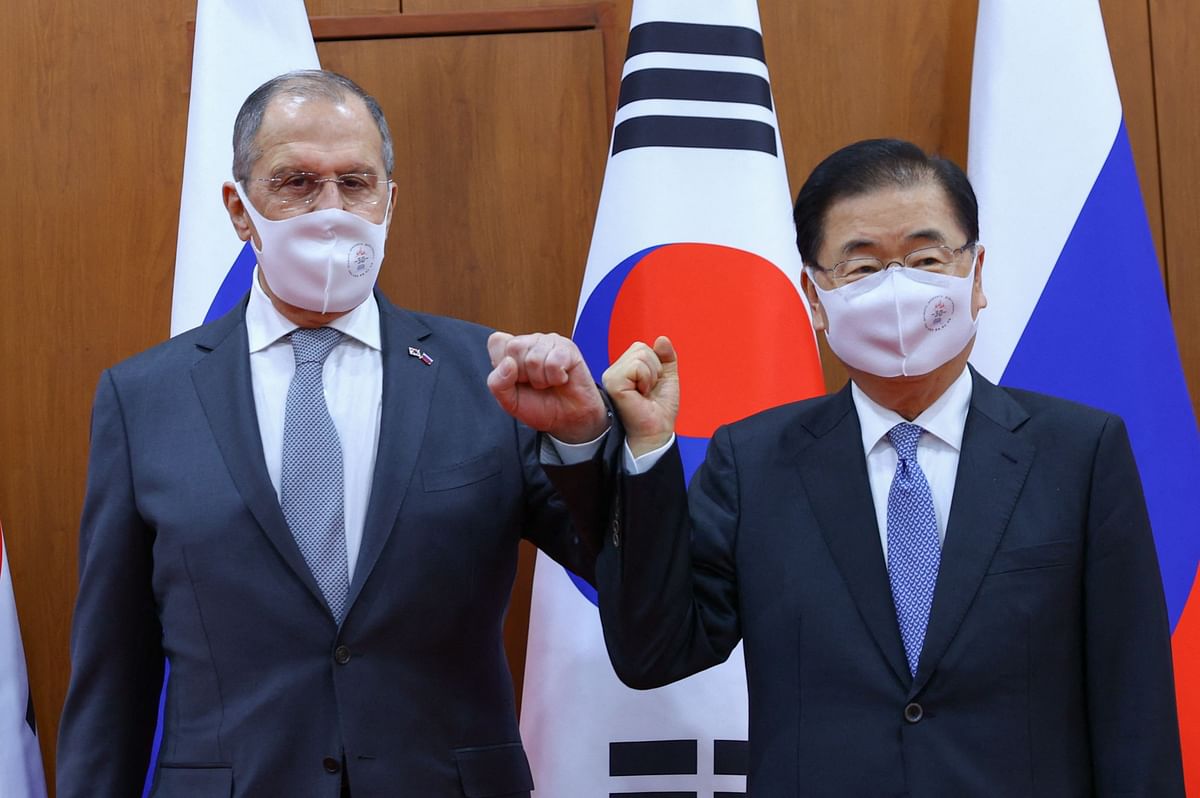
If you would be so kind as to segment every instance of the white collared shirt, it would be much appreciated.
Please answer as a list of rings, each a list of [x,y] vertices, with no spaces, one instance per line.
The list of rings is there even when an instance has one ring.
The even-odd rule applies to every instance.
[[[969,370],[964,367],[963,372],[936,401],[912,421],[924,429],[918,443],[917,459],[930,487],[937,518],[939,540],[944,543],[955,485],[963,435],[972,392],[972,380]],[[888,496],[898,461],[897,453],[886,434],[894,426],[905,421],[899,414],[876,403],[852,383],[851,388],[852,397],[860,422],[869,482],[878,525],[882,551],[886,560],[887,548],[887,510]]]
[[[379,307],[373,294],[358,307],[328,324],[345,335],[324,361],[323,382],[326,403],[340,439],[344,466],[344,513],[349,575],[352,581],[362,538],[376,458],[382,403],[382,363]],[[268,473],[278,497],[280,491],[284,418],[287,394],[295,368],[294,354],[288,335],[298,327],[277,311],[260,285],[256,267],[245,317],[248,335],[251,378],[258,424]]]

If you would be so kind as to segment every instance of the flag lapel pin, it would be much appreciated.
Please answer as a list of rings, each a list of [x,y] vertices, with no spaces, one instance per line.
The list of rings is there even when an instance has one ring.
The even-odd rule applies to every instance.
[[[408,352],[410,356],[418,359],[427,366],[432,365],[434,361],[430,355],[415,347],[408,347]]]

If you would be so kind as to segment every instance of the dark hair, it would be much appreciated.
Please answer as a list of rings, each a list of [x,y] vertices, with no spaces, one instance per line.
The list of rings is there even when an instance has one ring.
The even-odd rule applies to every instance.
[[[869,139],[846,146],[825,158],[812,172],[798,193],[793,214],[797,235],[796,242],[804,263],[815,263],[817,253],[822,245],[825,217],[830,207],[838,200],[861,195],[883,187],[906,187],[932,180],[945,191],[959,223],[969,237],[967,243],[976,243],[979,234],[978,203],[974,192],[963,170],[950,160],[928,155],[913,143],[895,139]]]
[[[392,138],[382,110],[378,102],[353,81],[343,75],[327,70],[297,70],[275,77],[255,89],[245,100],[236,117],[233,134],[233,177],[240,182],[248,178],[254,164],[261,155],[255,141],[267,107],[276,96],[283,94],[291,96],[340,102],[351,96],[361,99],[378,127],[382,142],[381,154],[387,175],[391,176],[394,166]]]

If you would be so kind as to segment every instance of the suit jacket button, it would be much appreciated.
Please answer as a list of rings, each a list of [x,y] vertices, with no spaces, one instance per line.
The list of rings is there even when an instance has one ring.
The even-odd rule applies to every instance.
[[[920,704],[915,702],[907,705],[904,709],[904,717],[907,722],[914,724],[920,722],[923,717],[923,709]]]
[[[341,768],[340,762],[336,759],[332,757],[325,757],[322,763],[325,771],[331,774],[335,774],[340,772]]]
[[[351,653],[348,647],[344,645],[338,645],[334,652],[334,659],[337,664],[344,665],[348,663],[351,659]]]

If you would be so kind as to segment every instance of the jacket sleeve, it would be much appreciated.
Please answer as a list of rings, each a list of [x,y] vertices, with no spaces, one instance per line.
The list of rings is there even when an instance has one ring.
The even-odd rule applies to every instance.
[[[1085,602],[1086,680],[1095,792],[1096,796],[1185,796],[1172,668],[1170,630],[1155,547],[1138,473],[1124,425],[1117,417],[1110,417],[1100,436],[1093,467],[1085,558]]]
[[[621,476],[612,500],[610,534],[605,536],[596,567],[601,617],[610,658],[619,677],[632,688],[647,689],[670,683],[725,661],[741,637],[737,605],[735,550],[739,511],[739,477],[729,430],[722,428],[711,439],[706,460],[687,489],[677,443],[646,474]]]
[[[571,465],[554,464],[542,455],[551,445],[544,434],[533,432],[521,424],[517,425],[520,444],[525,459],[528,512],[536,519],[526,536],[549,556],[594,587],[596,560],[607,525],[606,513],[610,505],[619,459],[624,439],[619,420],[612,411],[607,395],[600,391],[609,411],[610,427],[598,449],[589,460]]]
[[[164,672],[162,636],[152,585],[154,533],[140,517],[136,506],[126,425],[115,383],[109,371],[102,374],[94,402],[87,487],[80,529],[79,584],[71,635],[71,676],[60,726],[57,754],[57,794],[62,798],[141,795],[149,763]]]

